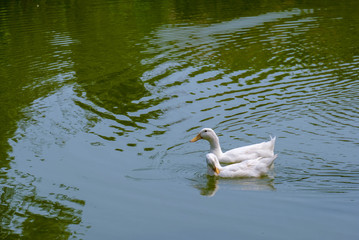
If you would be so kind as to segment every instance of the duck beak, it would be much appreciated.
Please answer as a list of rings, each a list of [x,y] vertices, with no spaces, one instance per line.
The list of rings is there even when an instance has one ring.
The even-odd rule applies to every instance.
[[[201,136],[199,133],[197,136],[190,140],[190,142],[195,142],[203,138]]]
[[[214,171],[218,174],[220,173],[219,169],[216,167],[214,167]]]

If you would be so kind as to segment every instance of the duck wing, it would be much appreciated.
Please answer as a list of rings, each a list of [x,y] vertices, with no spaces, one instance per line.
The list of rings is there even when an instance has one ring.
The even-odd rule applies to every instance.
[[[253,159],[260,157],[272,157],[274,154],[274,146],[276,138],[271,138],[271,140],[269,141],[255,144],[232,149],[224,153],[223,154],[221,158],[219,159],[221,163],[230,163],[241,162],[246,160]]]

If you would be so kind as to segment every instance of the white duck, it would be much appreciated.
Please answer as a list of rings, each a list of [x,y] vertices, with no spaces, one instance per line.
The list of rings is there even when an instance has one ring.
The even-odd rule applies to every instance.
[[[212,153],[208,153],[206,156],[207,166],[208,170],[208,174],[212,176],[217,176],[225,178],[248,177],[261,177],[267,175],[270,168],[273,164],[277,156],[277,154],[267,158],[259,157],[255,159],[252,159],[239,163],[232,164],[224,167],[221,166],[216,155]]]
[[[228,164],[232,163],[241,162],[250,159],[254,159],[260,157],[274,157],[274,147],[276,138],[271,137],[270,141],[260,143],[241,147],[233,149],[223,153],[220,146],[218,137],[217,136],[213,129],[209,128],[203,128],[197,136],[193,138],[190,142],[195,142],[201,139],[207,140],[210,144],[210,152],[216,155],[219,161],[219,162]]]

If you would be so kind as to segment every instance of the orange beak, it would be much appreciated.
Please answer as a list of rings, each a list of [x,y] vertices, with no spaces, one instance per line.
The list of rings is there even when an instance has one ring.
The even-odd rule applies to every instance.
[[[215,166],[214,170],[218,175],[220,172],[218,168],[216,167]]]
[[[201,136],[199,133],[197,136],[190,140],[190,142],[195,142],[203,138]]]

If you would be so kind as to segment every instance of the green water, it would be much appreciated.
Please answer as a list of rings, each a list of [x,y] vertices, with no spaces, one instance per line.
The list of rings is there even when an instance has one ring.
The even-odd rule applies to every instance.
[[[355,0],[340,1],[152,1],[1,1],[0,9],[0,239],[239,239],[358,239],[359,205],[359,2]],[[209,149],[208,142],[188,143],[202,127],[215,128],[224,150],[269,139],[270,135],[277,136],[275,151],[279,156],[269,177],[258,179],[218,179],[207,176],[204,156]]]

